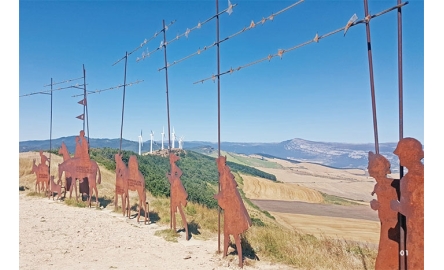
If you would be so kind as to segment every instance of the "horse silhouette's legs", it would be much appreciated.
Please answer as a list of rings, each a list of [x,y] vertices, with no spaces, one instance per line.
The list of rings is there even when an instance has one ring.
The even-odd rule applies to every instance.
[[[122,211],[123,216],[127,215],[126,214],[126,198],[124,193],[121,194]]]
[[[149,203],[145,201],[145,224],[147,223],[147,219],[148,217],[148,222],[150,221],[149,218]]]
[[[70,197],[69,197],[71,200],[72,196],[72,190],[73,192],[72,188],[73,190],[73,185],[71,181],[70,192]]]
[[[228,250],[229,238],[229,234],[225,233],[225,228],[224,231],[224,246],[223,257],[225,257],[229,254],[227,254]]]
[[[141,214],[141,210],[143,206],[142,207],[140,200],[139,203],[138,212],[137,219],[137,223],[139,223],[139,219]]]
[[[185,229],[186,233],[186,240],[189,240],[188,227],[187,220],[186,222],[185,216],[183,211],[182,206],[180,203],[179,206],[178,206],[180,214],[182,218],[183,225]]]
[[[238,252],[239,262],[238,266],[241,268],[243,267],[242,250],[240,236],[239,234],[235,235],[234,235],[237,251]]]
[[[130,218],[131,208],[129,199],[129,195],[128,190],[125,195],[126,196],[125,201],[125,209],[126,215],[129,219]]]
[[[126,198],[124,193],[121,194],[122,211],[123,216],[127,215],[126,214],[126,207],[125,209],[126,205]]]
[[[97,186],[94,186],[94,189],[96,197],[96,207],[99,205],[98,200],[98,191]]]
[[[75,196],[77,203],[78,201],[77,187],[76,183],[77,179],[75,177],[72,182],[72,187],[71,192],[72,194],[72,190],[73,188],[75,192]]]
[[[176,211],[177,211],[175,206],[173,206],[172,211],[172,218],[174,231],[176,231]]]
[[[88,202],[88,207],[91,208],[91,202],[92,192],[91,188],[89,188],[88,195],[87,204]]]

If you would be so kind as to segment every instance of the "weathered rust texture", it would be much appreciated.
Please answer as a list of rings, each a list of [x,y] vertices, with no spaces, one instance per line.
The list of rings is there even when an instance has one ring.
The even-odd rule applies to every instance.
[[[115,208],[117,211],[118,207],[118,202],[119,196],[120,196],[122,204],[122,213],[124,217],[127,212],[126,210],[125,212],[126,206],[126,199],[128,199],[127,195],[128,193],[128,186],[127,181],[124,177],[124,173],[120,171],[123,169],[126,169],[126,165],[123,163],[122,158],[122,154],[117,153],[115,154],[116,170],[116,182],[115,187],[116,185],[115,192]]]
[[[182,172],[180,168],[176,164],[177,161],[180,160],[180,157],[173,153],[169,154],[171,172],[167,172],[167,177],[170,183],[171,197],[171,201],[170,212],[172,217],[173,227],[176,231],[176,219],[175,214],[179,208],[179,210],[183,224],[186,234],[186,240],[189,240],[188,226],[185,215],[183,211],[183,207],[187,206],[187,199],[188,195],[180,179]]]
[[[92,192],[95,191],[96,201],[96,206],[100,205],[99,204],[98,199],[98,195],[97,184],[101,184],[101,173],[99,168],[97,164],[94,160],[90,160],[88,150],[88,143],[84,136],[83,129],[80,132],[80,137],[76,137],[76,151],[74,157],[66,159],[62,163],[58,165],[58,172],[59,176],[58,180],[61,180],[64,171],[65,173],[65,178],[70,175],[72,178],[70,190],[70,198],[72,193],[72,189],[76,190],[75,191],[76,199],[78,201],[76,182],[77,178],[79,181],[79,185],[88,179],[88,198],[87,203],[91,208],[91,202]],[[62,142],[62,146],[59,152],[68,152],[66,146]],[[67,155],[63,153],[64,157],[69,157],[69,153]],[[82,194],[82,190],[80,190],[80,194]]]
[[[407,255],[407,269],[424,269],[424,165],[421,161],[424,157],[424,152],[421,143],[416,139],[407,137],[400,140],[394,152],[399,157],[400,165],[406,167],[408,171],[400,180],[400,200],[391,200],[391,208],[400,213],[406,217],[406,249],[405,254],[400,255]]]
[[[53,174],[52,176],[51,174],[50,178],[49,191],[49,199],[52,195],[54,201],[55,194],[54,196],[54,193],[57,193],[57,199],[60,199],[62,191],[61,193],[62,186],[61,181],[62,180],[58,180],[57,183],[55,183]]]
[[[369,152],[368,159],[368,172],[376,181],[372,195],[376,194],[377,198],[369,202],[372,209],[378,211],[378,215],[381,223],[378,253],[375,264],[375,270],[399,270],[399,234],[398,213],[390,208],[390,201],[398,199],[396,190],[392,185],[394,179],[387,178],[387,174],[391,174],[389,161],[382,155]]]
[[[44,155],[42,151],[39,152],[41,159],[40,165],[36,165],[35,161],[37,160],[33,159],[33,165],[32,170],[36,175],[36,180],[35,191],[39,193],[42,191],[46,192],[48,190],[49,178],[50,173],[49,172],[49,167],[46,163],[48,162],[48,158]]]
[[[219,173],[219,180],[221,187],[220,192],[213,197],[218,201],[219,206],[224,210],[224,246],[223,257],[227,256],[228,246],[230,238],[229,235],[233,235],[235,241],[239,259],[239,267],[243,267],[243,261],[240,234],[246,231],[252,224],[250,217],[241,198],[239,191],[237,189],[237,184],[232,173],[231,173],[230,169],[226,164],[226,157],[221,156],[216,159],[216,161]]]
[[[65,198],[66,196],[66,191],[70,191],[70,199],[72,195],[72,190],[71,186],[73,185],[72,179],[72,175],[68,172],[65,172],[65,186],[64,184],[65,190]],[[66,161],[71,158],[68,150],[64,142],[62,142],[61,146],[58,152],[59,155],[62,155],[63,159],[63,161]],[[75,184],[74,187],[76,187]],[[77,190],[76,193],[77,195]]]
[[[138,166],[138,161],[135,155],[130,156],[128,163],[128,168],[122,160],[121,154],[115,154],[116,168],[116,190],[117,188],[117,182],[119,182],[119,188],[123,188],[122,204],[123,214],[125,215],[126,210],[129,218],[131,209],[129,203],[129,191],[137,191],[139,200],[138,203],[138,210],[137,221],[138,223],[143,209],[144,212],[144,218],[145,216],[144,224],[147,224],[149,221],[149,205],[146,201],[146,195],[145,180],[143,174],[139,171]]]

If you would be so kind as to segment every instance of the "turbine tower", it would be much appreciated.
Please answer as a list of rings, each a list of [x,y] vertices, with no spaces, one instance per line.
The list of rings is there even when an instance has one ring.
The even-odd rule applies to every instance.
[[[141,155],[141,148],[143,145],[142,130],[141,131],[141,132],[139,136],[138,135],[139,141],[139,155]]]
[[[176,138],[174,128],[173,126],[172,139],[172,149],[174,149],[175,145],[175,140]]]
[[[164,127],[163,126],[163,130],[161,134],[162,135],[162,139],[161,150],[164,150],[164,139],[165,135],[164,131]]]
[[[179,149],[183,149],[183,141],[184,137],[182,135],[179,139]]]
[[[153,141],[154,133],[152,130],[150,134],[151,140],[150,153],[152,153],[152,149]]]

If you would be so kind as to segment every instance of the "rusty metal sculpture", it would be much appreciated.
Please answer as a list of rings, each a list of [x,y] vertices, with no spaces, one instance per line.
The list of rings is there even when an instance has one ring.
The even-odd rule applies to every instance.
[[[407,265],[408,269],[424,269],[424,165],[421,161],[424,157],[424,152],[421,143],[416,139],[407,137],[400,140],[394,152],[399,157],[400,165],[406,167],[409,171],[400,179],[400,200],[391,200],[391,208],[400,213],[406,217],[406,247],[405,254],[407,257]],[[401,251],[402,255],[404,255],[404,251]]]
[[[170,183],[171,195],[170,193],[171,199],[170,211],[174,230],[176,230],[176,218],[175,214],[178,208],[182,219],[183,224],[186,234],[186,240],[189,240],[188,225],[185,215],[183,211],[183,207],[186,207],[187,203],[187,199],[188,195],[180,179],[182,172],[179,167],[174,163],[181,159],[180,157],[173,153],[170,153],[169,156],[171,171],[166,174],[167,177]]]
[[[97,164],[94,160],[90,160],[88,152],[88,143],[84,138],[84,134],[83,129],[80,133],[80,138],[76,140],[77,144],[76,149],[81,148],[81,151],[76,151],[77,157],[76,154],[73,158],[65,159],[62,163],[58,165],[58,180],[61,180],[63,174],[65,171],[65,178],[70,174],[72,178],[71,185],[70,198],[72,193],[72,189],[76,190],[75,191],[76,199],[78,201],[76,182],[77,178],[79,181],[79,185],[87,179],[89,189],[87,202],[89,207],[91,207],[91,199],[93,191],[94,191],[96,198],[96,206],[100,205],[99,204],[98,199],[98,195],[97,184],[101,184],[101,173],[99,168]],[[81,141],[82,145],[78,142]],[[62,143],[63,148],[64,143]]]
[[[128,193],[128,184],[127,179],[124,178],[124,172],[121,172],[122,169],[126,169],[126,165],[123,163],[122,158],[122,154],[115,153],[116,172],[116,176],[115,195],[115,208],[117,211],[118,207],[118,200],[119,196],[121,197],[122,207],[122,212],[125,217],[126,211],[125,212],[126,206],[126,201],[129,200],[127,195]]]
[[[42,151],[39,152],[41,159],[40,165],[36,165],[35,161],[37,160],[33,159],[32,173],[33,171],[36,175],[36,180],[35,191],[39,193],[41,192],[41,190],[45,192],[48,190],[49,178],[49,167],[46,163],[49,159],[44,155]]]
[[[52,195],[54,201],[55,194],[54,196],[54,193],[57,193],[57,199],[60,199],[61,195],[62,191],[61,193],[62,187],[61,180],[57,180],[59,181],[56,183],[55,183],[53,174],[52,176],[51,174],[50,178],[49,191],[49,199]]]
[[[64,187],[65,191],[65,198],[66,196],[66,192],[69,191],[70,191],[70,199],[72,196],[72,187],[74,183],[74,188],[76,188],[75,182],[73,183],[72,175],[68,172],[65,172],[65,183]],[[58,152],[59,155],[62,155],[63,159],[64,162],[70,159],[71,157],[67,148],[64,142],[62,142],[61,146]],[[76,189],[76,193],[77,195],[77,191]]]
[[[368,159],[368,172],[377,182],[371,195],[377,194],[377,199],[370,200],[370,205],[373,210],[378,211],[378,215],[381,223],[380,232],[380,236],[378,254],[376,258],[375,267],[376,270],[399,270],[399,235],[398,214],[390,208],[390,204],[391,200],[397,199],[397,194],[396,190],[392,185],[394,179],[387,178],[387,174],[391,174],[389,161],[382,155],[369,152]]]
[[[125,215],[125,209],[129,218],[131,209],[129,203],[129,191],[137,191],[139,200],[138,203],[138,208],[137,223],[141,215],[141,211],[143,210],[145,219],[143,224],[147,224],[149,221],[149,205],[146,201],[146,196],[145,179],[141,172],[139,171],[137,157],[134,155],[130,156],[128,163],[128,168],[122,160],[122,156],[118,154],[115,155],[116,167],[116,179],[119,178],[123,181],[123,187],[122,208],[124,212],[123,214]]]
[[[242,251],[240,234],[246,231],[252,224],[250,217],[241,198],[239,191],[237,189],[237,184],[232,173],[231,173],[230,169],[226,164],[226,157],[220,156],[216,159],[216,161],[219,173],[219,178],[221,189],[219,193],[213,197],[218,201],[219,206],[224,210],[224,246],[223,257],[227,256],[228,246],[230,238],[230,234],[234,236],[239,259],[239,267],[243,267]]]

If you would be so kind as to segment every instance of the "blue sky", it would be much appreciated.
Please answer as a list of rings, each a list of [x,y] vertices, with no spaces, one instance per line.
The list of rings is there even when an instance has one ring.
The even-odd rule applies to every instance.
[[[276,57],[233,73],[221,76],[221,140],[235,142],[278,142],[294,138],[329,142],[374,143],[373,123],[365,25],[361,24],[350,28],[345,37],[339,33],[284,54],[282,58]],[[19,14],[19,95],[48,90],[47,83],[82,77],[85,64],[87,91],[95,91],[123,84],[124,74],[124,61],[112,66],[126,51],[130,52],[161,29],[163,18],[166,23],[176,20],[166,33],[168,41],[216,14],[215,1],[20,1]],[[306,0],[263,24],[221,43],[220,48],[221,72],[247,64],[310,40],[317,34],[322,35],[344,26],[354,13],[361,20],[364,16],[364,1],[344,1]],[[183,136],[185,140],[217,141],[217,84],[210,80],[197,84],[193,83],[216,74],[216,46],[171,67],[168,71],[170,122],[178,136]],[[126,88],[124,115],[123,138],[136,141],[142,129],[144,140],[149,140],[149,132],[154,131],[154,140],[159,140],[163,127],[168,130],[167,122],[165,70],[158,71],[164,64],[164,52],[160,49],[141,62],[135,61],[146,50],[154,51],[163,39],[162,33],[128,57],[127,83],[139,80],[143,82]],[[397,11],[392,11],[372,20],[370,24],[372,47],[379,142],[395,142],[399,139],[398,104],[397,34]],[[403,40],[404,136],[415,137],[424,143],[424,2],[412,0],[403,9]],[[88,95],[89,135],[93,138],[120,138],[123,88]],[[19,98],[19,141],[49,139],[50,123],[50,95],[39,94]],[[299,1],[233,1],[237,5],[230,16],[226,12],[220,16],[220,40],[246,27]],[[83,122],[75,117],[83,113],[83,107],[77,103],[81,99],[82,89],[54,90],[53,101],[52,138],[77,135],[83,126]],[[216,18],[167,46],[167,59],[170,64],[216,41]],[[395,5],[397,1],[369,1],[369,13],[375,14]],[[80,80],[70,83],[55,85],[54,89],[84,82]],[[228,1],[221,0],[219,10],[228,8]]]

